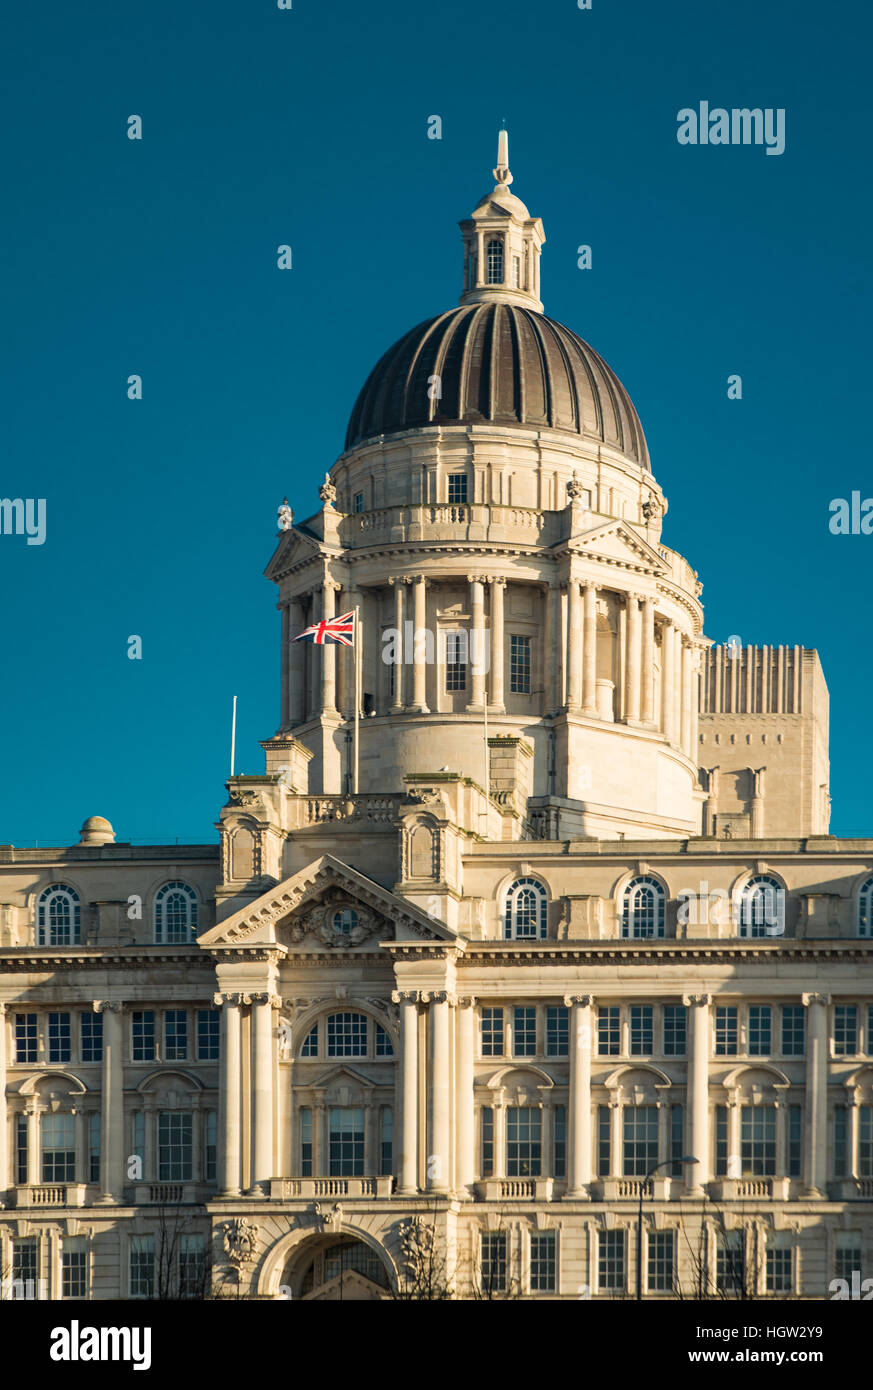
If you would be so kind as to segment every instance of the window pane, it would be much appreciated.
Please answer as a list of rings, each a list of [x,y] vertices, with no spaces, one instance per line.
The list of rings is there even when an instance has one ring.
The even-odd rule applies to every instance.
[[[102,1038],[103,1032],[102,1025],[103,1021],[102,1014],[94,1012],[90,1013],[85,1012],[81,1014],[81,1056],[83,1062],[102,1062]]]
[[[527,636],[510,634],[510,693],[531,694],[531,639]]]
[[[330,1014],[327,1019],[327,1049],[329,1057],[367,1056],[367,1015],[349,1012]]]
[[[193,1118],[191,1113],[179,1112],[163,1112],[159,1114],[158,1139],[158,1176],[160,1181],[192,1181],[192,1158]]]
[[[506,1177],[518,1177],[541,1176],[541,1110],[537,1107],[508,1107],[506,1113]]]
[[[630,1007],[630,1055],[651,1055],[654,1050],[654,1010],[652,1006],[641,1005],[635,1005]]]
[[[603,1055],[619,1055],[620,1049],[620,1006],[607,1006],[598,1009],[598,1054]]]
[[[625,1234],[623,1230],[600,1231],[598,1238],[598,1287],[600,1292],[624,1292],[626,1282],[625,1263]]]
[[[555,1232],[535,1232],[530,1237],[530,1284],[531,1292],[556,1292],[557,1265],[556,1261],[557,1245]]]
[[[748,1055],[767,1056],[771,1051],[771,1009],[769,1005],[750,1005],[748,1009]]]
[[[69,1012],[50,1012],[48,1016],[48,1031],[47,1035],[48,1051],[48,1061],[53,1062],[69,1062],[71,1058],[71,1016]]]
[[[677,1057],[686,1055],[687,1043],[687,1012],[685,1006],[679,1005],[665,1005],[664,1010],[664,1055]]]
[[[187,1056],[187,1014],[185,1010],[171,1009],[165,1012],[164,1019],[164,1060],[184,1060]]]
[[[550,1057],[558,1057],[567,1056],[569,1051],[569,1009],[564,1006],[549,1006],[546,1011],[546,1055]]]
[[[783,1056],[803,1056],[805,1049],[805,1008],[801,1005],[783,1005],[781,1010],[782,1028],[781,1048]]]
[[[658,1115],[657,1108],[653,1106],[625,1106],[623,1112],[623,1171],[625,1176],[644,1176],[652,1166],[658,1162]]]
[[[733,1006],[716,1007],[715,1014],[715,1055],[736,1055],[738,1051],[738,1006]]]
[[[329,1175],[334,1176],[362,1176],[364,1172],[364,1110],[356,1108],[331,1108],[329,1112]]]
[[[155,1034],[155,1015],[153,1011],[135,1011],[132,1015],[132,1061],[153,1061],[156,1055]]]
[[[535,1056],[537,1051],[536,1040],[536,1007],[514,1007],[513,1014],[513,1050],[515,1056]]]
[[[481,1011],[481,1053],[482,1057],[503,1055],[504,1042],[503,1033],[503,1009],[498,1007],[484,1007]]]
[[[217,1009],[199,1009],[196,1014],[197,1032],[197,1050],[198,1060],[204,1061],[215,1060],[219,1059],[220,1023],[220,1017]]]
[[[649,1231],[648,1236],[647,1285],[650,1292],[672,1292],[674,1287],[674,1260],[675,1240],[673,1231]]]

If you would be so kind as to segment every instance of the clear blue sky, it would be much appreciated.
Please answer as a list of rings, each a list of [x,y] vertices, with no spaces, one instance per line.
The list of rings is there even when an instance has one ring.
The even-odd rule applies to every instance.
[[[290,12],[267,0],[152,0],[146,5],[44,0],[9,12],[4,43],[6,244],[2,496],[46,497],[47,543],[0,536],[0,591],[3,601],[0,842],[70,844],[86,814],[108,815],[122,840],[212,840],[227,769],[231,695],[240,696],[238,769],[262,771],[260,740],[277,727],[279,654],[274,591],[262,573],[274,545],[276,506],[286,492],[300,517],[315,509],[317,483],[340,451],[354,395],[379,354],[409,326],[455,303],[461,288],[458,226],[490,184],[497,130],[506,117],[515,191],[546,224],[542,277],[545,311],[589,340],[616,370],[636,402],[670,507],[663,536],[701,572],[710,638],[818,646],[831,692],[833,831],[873,834],[867,804],[871,656],[866,626],[873,538],[829,534],[829,499],[873,490],[866,418],[870,411],[870,8],[753,0],[725,4],[597,0],[584,12],[571,0],[486,0],[425,6],[394,0],[295,0]],[[714,105],[786,108],[787,150],[678,146],[676,112],[703,99]],[[294,270],[276,270],[278,244],[293,246]],[[576,269],[578,244],[592,244],[593,270]],[[727,400],[728,374],[742,374],[743,400]],[[144,378],[142,402],[125,397],[131,372]],[[127,117],[143,116],[144,140],[127,140]],[[142,636],[143,661],[127,659],[128,635]],[[430,114],[443,117],[443,140],[426,139]]]

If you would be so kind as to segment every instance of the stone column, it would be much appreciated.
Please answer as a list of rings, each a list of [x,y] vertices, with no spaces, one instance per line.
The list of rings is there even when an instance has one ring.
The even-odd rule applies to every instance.
[[[0,1002],[0,1207],[4,1206],[7,1191],[10,1186],[8,1157],[9,1153],[8,1114],[6,1089],[7,1057],[7,1028],[6,1003]]]
[[[395,648],[394,687],[391,708],[394,713],[400,713],[404,707],[404,626],[405,610],[404,597],[405,591],[404,580],[399,577],[391,577],[388,582],[394,589],[394,626],[398,635]]]
[[[710,1179],[709,1144],[709,1074],[710,1039],[710,994],[683,996],[683,1003],[690,1011],[691,1052],[687,1072],[688,1107],[690,1112],[690,1151],[698,1162],[686,1166],[686,1182],[690,1194],[701,1195]]]
[[[857,1092],[853,1091],[847,1098],[846,1112],[847,1124],[847,1139],[848,1177],[857,1180],[859,1176],[858,1125],[858,1109],[860,1102]]]
[[[696,767],[699,759],[699,724],[701,651],[695,647],[692,652],[691,673],[690,728],[690,742],[689,753]]]
[[[418,1089],[418,993],[414,991],[393,991],[392,1001],[400,1006],[401,1042],[400,1073],[401,1108],[400,1147],[398,1170],[398,1193],[407,1196],[418,1192],[418,1118],[419,1112]]]
[[[431,1081],[429,1089],[430,1111],[430,1147],[427,1155],[428,1191],[447,1192],[451,1181],[449,1149],[451,1128],[450,1119],[450,1069],[449,1046],[450,1006],[454,1001],[447,992],[438,992],[431,996],[429,1005]]]
[[[472,1192],[476,1176],[474,1094],[475,1028],[475,997],[466,996],[458,999],[455,1013],[457,1050],[456,1071],[456,1178],[455,1187],[461,1197]]]
[[[218,1132],[218,1180],[220,1192],[225,1195],[239,1195],[241,1186],[241,1020],[239,995],[215,994],[214,1003],[221,1007],[220,1032],[220,1078]]]
[[[160,1181],[160,1173],[158,1147],[158,1133],[157,1100],[154,1095],[145,1095],[143,1102],[143,1180],[150,1183]]]
[[[203,1147],[202,1134],[203,1114],[201,1092],[192,1097],[192,1161],[191,1166],[192,1182],[198,1184],[203,1181],[202,1162],[202,1151]]]
[[[692,648],[691,639],[682,634],[681,641],[681,716],[680,743],[682,751],[687,755],[691,756],[692,719],[691,715],[692,697]]]
[[[560,684],[560,638],[561,632],[560,613],[561,591],[557,585],[550,583],[545,588],[544,640],[544,682],[547,714],[553,714],[561,705]]]
[[[344,694],[340,709],[348,720],[354,719],[355,702],[358,697],[356,686],[356,647],[347,647],[337,646],[338,658],[345,669]],[[360,617],[363,605],[363,596],[359,588],[351,587],[343,595],[342,611],[350,611],[357,608]],[[376,634],[359,628],[355,634],[355,643],[361,642],[360,658],[363,672],[364,644],[375,640]],[[376,658],[381,665],[381,653]],[[360,639],[363,631],[363,641]]]
[[[662,629],[662,668],[661,709],[662,730],[667,741],[676,744],[678,736],[678,731],[675,718],[676,710],[675,689],[677,680],[675,638],[675,630],[671,621],[666,620]]]
[[[807,1011],[806,1103],[805,1124],[805,1161],[804,1166],[805,1196],[820,1197],[825,1194],[827,1178],[827,1089],[828,1067],[828,1012],[830,997],[824,994],[811,993],[800,996]]]
[[[321,713],[321,675],[322,671],[320,649],[314,643],[306,642],[305,647],[305,655],[307,663],[308,706],[307,715],[309,719],[316,719]],[[311,594],[306,626],[316,623],[321,616],[320,610],[320,587]]]
[[[640,594],[628,593],[625,600],[627,616],[626,639],[626,720],[630,723],[640,723],[641,663],[641,631]]]
[[[507,581],[499,576],[490,579],[491,609],[490,648],[490,663],[491,685],[489,706],[500,714],[505,711],[504,694],[504,591]]]
[[[789,1171],[787,1147],[787,1104],[781,1096],[775,1101],[776,1121],[776,1145],[777,1162],[776,1175],[787,1176]]]
[[[596,716],[597,712],[597,587],[589,581],[584,587],[583,679],[582,698],[583,713],[590,716]]]
[[[726,1103],[728,1127],[727,1177],[736,1179],[742,1177],[741,1146],[741,1110],[739,1094],[735,1091],[728,1095]]]
[[[642,669],[641,720],[644,724],[651,725],[655,722],[654,691],[654,599],[648,596],[643,599],[642,614]]]
[[[426,698],[427,663],[425,659],[427,646],[424,634],[427,628],[426,599],[426,580],[424,575],[420,574],[414,578],[414,599],[413,664],[414,684],[412,708],[415,712],[429,713]]]
[[[493,1179],[504,1179],[506,1175],[506,1109],[504,1096],[502,1090],[493,1097],[493,1134],[494,1148]]]
[[[254,1136],[251,1191],[269,1195],[269,1181],[274,1174],[273,1075],[273,1009],[280,1002],[267,992],[253,997],[252,1018],[253,1132]]]
[[[482,660],[484,644],[484,585],[480,576],[468,575],[470,590],[471,621],[469,637],[469,651],[471,667],[471,702],[467,709],[481,709],[485,704],[486,676]]]
[[[336,644],[326,643],[322,646],[313,645],[313,650],[320,652],[322,664],[321,687],[321,715],[336,716]],[[336,595],[339,585],[333,580],[325,579],[322,588],[322,616],[327,622],[336,616]]]
[[[623,1108],[620,1094],[608,1102],[610,1113],[610,1176],[616,1177],[623,1175]]]
[[[28,1145],[27,1158],[27,1184],[32,1187],[37,1185],[41,1182],[40,1159],[40,1118],[43,1108],[36,1096],[30,1096],[26,1103]]]
[[[305,627],[302,604],[297,598],[289,600],[287,605],[288,623],[287,674],[287,704],[285,722],[292,726],[303,722],[306,716],[305,665],[305,644],[293,640]]]
[[[588,1186],[592,1180],[592,1117],[591,1094],[592,1016],[593,995],[565,996],[564,1003],[570,1010],[570,1071],[568,1144],[568,1198],[585,1198],[589,1197]]]
[[[103,1032],[101,1118],[101,1178],[99,1203],[110,1203],[122,1200],[125,1177],[125,1144],[123,1083],[124,1069],[123,1053],[124,1003],[112,1001],[94,1001],[94,1009],[103,1015]]]
[[[567,686],[567,708],[578,713],[582,703],[582,669],[583,644],[581,592],[578,581],[571,578],[568,583]]]

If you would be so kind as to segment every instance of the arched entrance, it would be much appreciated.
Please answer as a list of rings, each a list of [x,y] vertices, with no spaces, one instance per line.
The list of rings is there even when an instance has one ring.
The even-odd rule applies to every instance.
[[[309,1236],[287,1253],[282,1264],[278,1285],[291,1300],[314,1301],[375,1301],[390,1299],[392,1286],[388,1259],[381,1254],[376,1243],[363,1239],[354,1231],[333,1230]]]

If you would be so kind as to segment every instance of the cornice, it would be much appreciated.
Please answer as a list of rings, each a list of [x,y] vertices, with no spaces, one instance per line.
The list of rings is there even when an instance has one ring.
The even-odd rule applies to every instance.
[[[853,940],[843,942],[815,942],[791,941],[755,942],[751,941],[665,942],[659,945],[645,945],[615,941],[599,943],[528,943],[509,942],[469,943],[463,958],[463,966],[502,964],[523,966],[534,962],[556,964],[702,964],[771,963],[774,959],[782,964],[798,962],[870,962],[873,957],[873,941]]]

